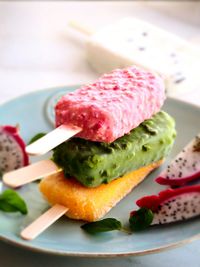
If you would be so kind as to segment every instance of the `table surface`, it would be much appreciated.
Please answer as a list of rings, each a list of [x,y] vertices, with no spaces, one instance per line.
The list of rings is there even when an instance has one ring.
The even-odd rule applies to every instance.
[[[69,28],[68,23],[71,20],[75,20],[87,26],[93,30],[96,30],[109,23],[116,21],[121,18],[135,16],[156,24],[183,37],[188,40],[196,43],[200,42],[200,4],[198,3],[158,1],[157,3],[148,1],[134,2],[91,2],[20,2],[0,2],[0,104],[14,97],[36,90],[63,85],[70,85],[74,84],[87,83],[98,77],[98,74],[93,71],[87,63],[85,59],[85,45],[86,37],[76,32]],[[199,266],[198,261],[200,257],[200,241],[196,241],[183,247],[157,254],[135,257],[108,259],[101,259],[71,258],[46,255],[23,250],[4,243],[0,241],[0,246],[1,266],[5,267],[20,266],[49,266],[54,267],[79,265],[81,267],[90,264],[94,266],[102,266],[106,264],[109,266],[161,266],[165,267],[170,266],[186,266],[191,265],[194,267]],[[199,106],[200,90],[185,94],[181,94],[176,97]]]

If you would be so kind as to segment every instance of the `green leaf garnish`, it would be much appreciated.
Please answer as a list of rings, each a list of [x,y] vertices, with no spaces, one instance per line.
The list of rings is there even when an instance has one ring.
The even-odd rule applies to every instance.
[[[132,231],[140,231],[145,229],[152,223],[154,215],[152,211],[150,209],[143,207],[133,213],[131,215],[129,219],[130,227]]]
[[[5,190],[1,195],[0,193],[0,210],[1,210],[5,212],[16,212],[18,211],[22,213],[23,214],[27,214],[28,212],[26,204],[22,198],[14,191],[10,189],[7,189],[9,190]]]
[[[43,132],[36,134],[35,136],[31,138],[32,139],[28,142],[28,146],[29,145],[34,142],[46,135],[46,133],[41,133]]]
[[[121,230],[122,228],[121,222],[113,218],[107,218],[99,221],[88,223],[85,224],[80,227],[85,230],[87,232],[91,234],[94,234],[104,232],[116,230]]]

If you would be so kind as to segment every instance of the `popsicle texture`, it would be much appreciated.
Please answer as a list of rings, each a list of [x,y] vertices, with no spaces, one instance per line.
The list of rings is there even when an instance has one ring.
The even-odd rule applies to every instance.
[[[165,92],[163,79],[160,76],[133,66],[128,68],[115,70],[109,74],[105,74],[94,83],[84,86],[77,90],[62,97],[58,102],[55,108],[56,118],[56,126],[64,124],[70,125],[71,124],[82,128],[82,130],[77,136],[88,140],[109,143],[126,134],[145,120],[150,118],[151,116],[159,111],[165,100]]]
[[[174,119],[165,112],[161,111],[142,123],[128,134],[116,140],[110,144],[89,141],[79,138],[73,138],[62,144],[54,149],[53,159],[64,171],[66,177],[75,177],[82,185],[89,187],[96,187],[103,183],[108,183],[113,180],[141,167],[157,161],[167,156],[171,149],[176,135]]]
[[[113,181],[108,184],[103,184],[96,188],[88,188],[82,185],[74,179],[66,179],[63,173],[57,174],[52,175],[43,179],[40,184],[40,189],[44,196],[48,201],[51,205],[60,204],[65,206],[69,209],[66,213],[67,216],[74,219],[88,221],[95,221],[101,218],[124,197],[137,185],[154,169],[158,167],[162,164],[162,159],[161,161],[156,162],[125,175],[121,178],[117,179]]]

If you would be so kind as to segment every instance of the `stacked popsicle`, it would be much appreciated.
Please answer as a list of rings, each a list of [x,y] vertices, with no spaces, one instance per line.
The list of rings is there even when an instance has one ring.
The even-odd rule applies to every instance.
[[[149,172],[160,165],[172,147],[175,136],[174,121],[166,112],[159,112],[165,99],[164,84],[162,79],[157,74],[134,67],[130,67],[126,69],[119,69],[104,75],[94,83],[83,87],[62,97],[56,106],[56,132],[61,126],[64,133],[67,128],[75,129],[76,137],[55,147],[53,155],[53,161],[49,160],[44,162],[51,165],[49,174],[43,162],[37,163],[16,171],[4,175],[3,179],[6,184],[13,186],[28,182],[37,178],[47,176],[53,172],[57,173],[45,178],[40,185],[40,189],[49,202],[53,205],[61,205],[64,209],[59,210],[60,217],[64,213],[72,218],[93,221],[102,217],[140,182],[144,179]],[[26,149],[30,152],[36,146],[48,143],[49,134]],[[21,235],[27,239],[33,238],[28,227]],[[65,172],[58,173],[62,168]]]

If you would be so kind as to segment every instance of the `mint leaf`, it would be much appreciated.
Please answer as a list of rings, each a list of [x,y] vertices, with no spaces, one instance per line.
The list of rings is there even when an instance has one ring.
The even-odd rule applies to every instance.
[[[34,142],[46,135],[46,133],[41,133],[43,132],[37,134],[33,137],[32,137],[28,144],[29,145]]]
[[[134,231],[140,231],[145,229],[152,223],[153,219],[154,216],[152,211],[150,209],[143,207],[138,210],[131,213],[129,220],[131,230]]]
[[[26,204],[22,198],[14,191],[10,189],[7,189],[9,190],[5,190],[1,195],[0,193],[0,210],[4,211],[5,212],[15,212],[19,211],[20,212],[23,214],[27,214],[28,213]]]
[[[116,230],[121,230],[122,228],[121,222],[113,218],[107,218],[99,221],[88,223],[85,224],[80,227],[85,230],[87,232],[91,234],[94,234],[104,232]]]

